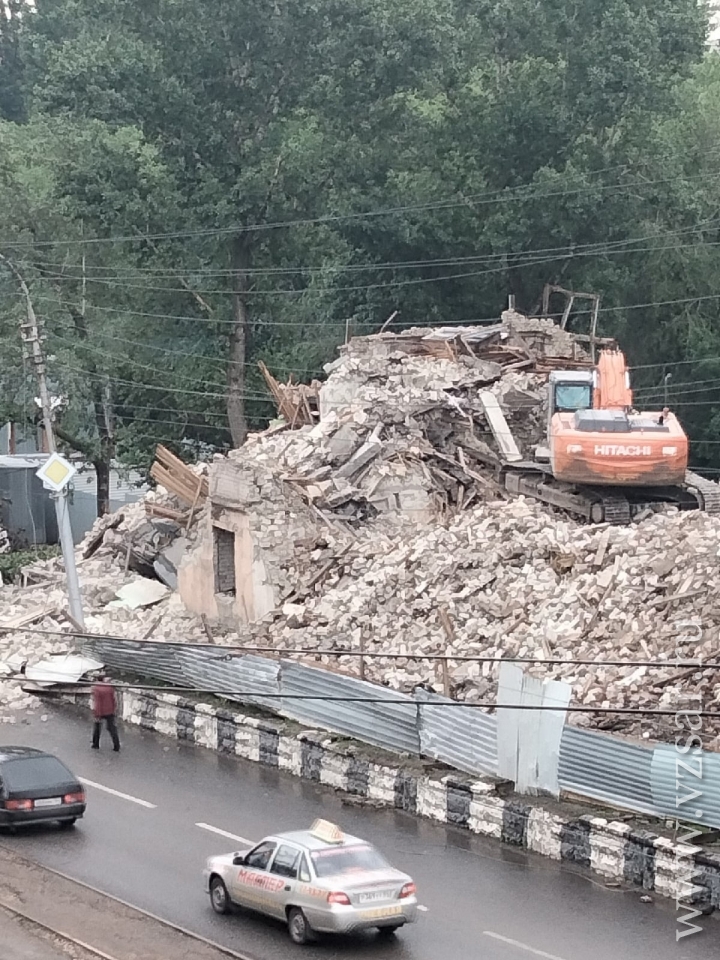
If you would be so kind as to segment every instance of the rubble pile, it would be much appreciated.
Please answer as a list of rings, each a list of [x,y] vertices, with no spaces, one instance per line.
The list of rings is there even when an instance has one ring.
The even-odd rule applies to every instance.
[[[423,683],[443,692],[440,662],[414,659],[419,655],[538,658],[530,672],[571,683],[574,703],[600,707],[679,708],[688,705],[688,692],[699,695],[710,710],[720,699],[715,669],[676,667],[674,661],[714,661],[720,622],[720,604],[714,588],[720,569],[720,520],[700,513],[662,513],[628,527],[582,526],[570,519],[550,518],[541,505],[521,498],[507,502],[489,502],[422,532],[406,523],[371,523],[324,580],[322,591],[264,625],[266,638],[285,648],[316,648],[316,662],[358,673],[358,658],[328,656],[328,650],[404,653],[404,659],[365,658],[365,677],[405,691]],[[497,666],[491,663],[450,662],[450,694],[470,702],[495,702]],[[663,734],[663,723],[639,724],[626,716],[578,714],[572,722],[610,729]],[[610,660],[650,661],[660,667],[625,667],[603,665]],[[587,661],[583,664],[548,664],[553,659]],[[708,722],[704,732],[718,735]]]
[[[318,651],[310,660],[358,673],[358,658],[328,655],[341,650],[406,654],[402,659],[365,657],[364,676],[405,691],[424,683],[461,699],[494,702],[498,667],[490,663],[454,662],[444,676],[439,663],[415,658],[442,655],[539,658],[538,674],[571,682],[575,701],[589,707],[654,707],[677,703],[689,689],[714,701],[714,671],[677,669],[672,661],[713,657],[714,632],[720,625],[720,610],[711,588],[718,571],[720,521],[702,513],[681,514],[672,508],[627,527],[586,526],[533,501],[509,498],[488,469],[502,457],[480,396],[485,389],[496,397],[523,456],[530,459],[545,439],[547,374],[551,369],[588,366],[588,358],[571,335],[550,322],[506,313],[499,327],[406,332],[354,339],[342,350],[318,396],[320,421],[294,430],[276,429],[250,437],[245,447],[228,455],[242,473],[266,471],[251,498],[237,492],[238,507],[255,516],[253,501],[272,475],[285,488],[284,505],[273,495],[274,517],[299,517],[298,495],[317,511],[325,537],[315,544],[294,531],[294,558],[275,579],[282,588],[280,602],[259,621],[242,627],[255,642]],[[575,715],[574,723],[663,735],[663,722],[641,725],[630,717],[598,714]],[[604,660],[667,662],[659,668],[606,666]],[[549,665],[552,659],[592,661],[584,664]],[[694,616],[701,622],[700,634],[686,625]]]
[[[122,511],[97,521],[75,552],[82,593],[87,633],[124,636],[130,639],[180,639],[207,644],[209,638],[207,625],[199,618],[189,614],[174,589],[177,581],[176,567],[181,555],[197,534],[199,511],[189,529],[166,516],[188,517],[181,502],[164,490],[149,492],[143,502],[124,506]],[[13,722],[16,711],[38,705],[37,699],[24,691],[17,678],[18,666],[40,662],[50,656],[75,652],[80,646],[70,632],[77,628],[68,613],[65,578],[60,557],[30,563],[23,571],[23,585],[7,584],[0,588],[0,722]],[[216,627],[218,642],[237,642],[237,635]],[[196,469],[199,476],[207,473],[205,465]]]
[[[244,446],[207,466],[187,467],[161,447],[152,475],[161,486],[143,502],[98,523],[78,550],[88,632],[120,636],[302,651],[305,662],[348,672],[407,692],[422,684],[473,704],[496,702],[497,663],[450,660],[446,669],[432,657],[532,658],[536,675],[571,683],[574,703],[603,709],[628,707],[680,709],[695,694],[711,709],[720,698],[715,689],[716,671],[701,664],[714,656],[720,609],[715,590],[720,564],[720,518],[698,512],[650,513],[629,526],[585,525],[534,501],[511,497],[494,478],[508,442],[493,411],[501,411],[521,458],[531,459],[545,442],[547,377],[552,369],[587,368],[591,362],[574,337],[553,323],[506,312],[498,326],[407,330],[351,340],[327,369],[327,381],[304,389],[271,381],[285,420],[249,438]],[[67,629],[64,592],[56,560],[26,570],[26,587],[4,587],[1,622],[15,624],[14,633],[0,633],[0,656],[67,650],[67,639],[23,629]],[[599,712],[573,715],[574,723],[654,737],[674,737],[673,724]],[[611,660],[646,661],[659,666],[616,666]],[[702,732],[709,742],[720,730],[708,720]],[[0,705],[16,694],[0,682]],[[698,660],[698,666],[678,667],[677,660]]]
[[[502,439],[495,436],[489,420],[482,392],[491,393],[497,400],[523,457],[530,459],[545,439],[547,411],[547,372],[556,367],[587,367],[590,360],[572,336],[549,320],[531,319],[507,310],[502,323],[491,327],[417,329],[353,339],[341,349],[341,357],[325,367],[329,377],[319,392],[319,422],[292,431],[279,428],[249,438],[247,445],[229,456],[269,464],[284,471],[284,479],[303,491],[308,501],[338,518],[354,522],[398,510],[426,523],[440,509],[467,509],[474,500],[499,497],[501,489],[487,469],[502,462]]]

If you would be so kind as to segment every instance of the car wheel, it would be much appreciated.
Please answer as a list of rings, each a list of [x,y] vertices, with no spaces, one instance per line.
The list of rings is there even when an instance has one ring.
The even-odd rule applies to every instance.
[[[392,938],[404,924],[395,924],[397,925],[377,927],[378,931],[379,937],[384,938]]]
[[[76,822],[76,818],[72,818],[60,821],[60,828],[65,830],[70,829],[74,827]]]
[[[288,928],[291,940],[296,944],[301,945],[307,944],[312,938],[312,930],[302,910],[298,908],[291,908],[288,914]]]
[[[230,899],[225,885],[223,881],[220,877],[214,876],[210,883],[210,896],[213,909],[217,914],[222,915],[229,913],[230,909]]]

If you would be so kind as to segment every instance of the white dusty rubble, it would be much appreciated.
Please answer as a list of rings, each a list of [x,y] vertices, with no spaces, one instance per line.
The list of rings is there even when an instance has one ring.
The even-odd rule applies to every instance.
[[[429,530],[373,523],[343,556],[339,570],[325,580],[321,594],[296,605],[267,627],[274,643],[288,647],[316,647],[320,651],[347,649],[407,654],[407,660],[366,659],[366,677],[407,691],[422,682],[443,690],[438,664],[412,659],[416,654],[538,658],[534,673],[571,682],[575,703],[601,707],[678,708],[694,704],[687,695],[700,693],[708,709],[720,709],[720,688],[716,688],[716,670],[680,669],[672,661],[705,661],[715,658],[720,620],[720,607],[715,588],[720,570],[720,520],[698,513],[659,514],[632,526],[599,528],[548,515],[541,505],[520,498],[509,502],[486,503]],[[453,696],[471,701],[495,699],[497,670],[493,664],[450,663]],[[576,715],[573,722],[640,731],[637,724],[618,716]],[[611,659],[668,663],[660,668],[606,666]],[[543,664],[554,658],[591,661],[591,665]],[[445,609],[454,635],[449,639],[440,617]],[[357,658],[341,658],[342,667],[357,671]],[[319,654],[322,664],[338,663],[337,658]],[[663,724],[643,725],[644,731],[662,731]]]
[[[551,323],[505,315],[505,326],[518,325],[522,350],[533,362],[507,362],[512,338],[484,347],[480,330],[435,336],[429,353],[426,331],[357,339],[345,347],[319,394],[320,422],[310,427],[255,435],[220,468],[255,536],[255,550],[276,592],[242,630],[261,643],[320,651],[312,661],[357,672],[359,659],[328,656],[330,650],[406,653],[403,659],[366,658],[365,676],[407,691],[421,682],[443,690],[439,664],[414,658],[436,654],[540,658],[535,673],[571,682],[576,703],[600,707],[682,707],[689,692],[715,702],[714,671],[678,669],[672,661],[713,658],[720,611],[714,592],[720,558],[720,520],[700,513],[679,513],[672,508],[626,527],[586,526],[530,500],[507,498],[486,468],[497,450],[477,396],[481,388],[495,393],[524,457],[545,440],[547,369],[586,359],[570,336]],[[449,667],[451,694],[465,700],[492,701],[496,695],[496,666],[458,661]],[[622,715],[575,714],[575,722],[645,734],[668,735],[664,720],[642,723]],[[668,663],[660,668],[608,666],[614,659]],[[592,661],[592,665],[541,663],[553,659]],[[287,531],[282,550],[274,548],[284,524]],[[473,350],[458,351],[458,339]]]
[[[140,561],[152,537],[151,532],[156,526],[161,530],[168,522],[147,518],[144,502],[125,506],[122,511],[123,522],[105,532],[103,542],[90,558],[84,558],[83,553],[98,531],[107,526],[107,521],[99,521],[77,549],[77,564],[83,599],[86,629],[89,633],[114,635],[135,639],[182,640],[207,644],[208,637],[201,619],[188,614],[177,593],[170,593],[158,580],[150,581],[132,568],[126,568],[128,542],[138,546]],[[36,663],[51,655],[76,651],[79,645],[70,634],[72,627],[63,614],[68,608],[64,576],[59,558],[34,563],[24,570],[29,586],[3,585],[0,589],[0,627],[33,614],[37,615],[32,623],[12,631],[0,631],[0,665],[6,661]],[[18,710],[36,707],[40,701],[22,691],[22,681],[4,680],[0,669],[0,722],[14,722]],[[133,609],[118,599],[118,594],[134,596],[147,593],[150,588],[152,604]],[[218,642],[237,642],[237,636],[217,628]],[[169,502],[167,495],[152,493],[146,498],[146,503]]]
[[[569,681],[575,702],[590,707],[687,708],[689,695],[701,694],[706,707],[719,710],[714,669],[679,668],[673,661],[714,659],[720,616],[716,587],[720,565],[720,517],[669,510],[624,527],[583,525],[533,501],[510,497],[492,478],[498,448],[478,394],[487,389],[496,396],[524,458],[545,440],[547,370],[588,361],[571,337],[550,322],[512,315],[498,328],[407,331],[350,341],[319,391],[320,421],[295,429],[280,425],[254,437],[209,468],[209,503],[196,513],[190,531],[169,519],[148,519],[142,504],[126,509],[123,524],[106,532],[98,552],[80,564],[89,632],[162,640],[300,649],[306,662],[358,674],[359,658],[329,654],[347,651],[403,656],[365,657],[365,677],[408,692],[421,683],[471,702],[495,702],[497,665],[450,660],[445,677],[438,662],[420,656],[532,657],[537,675]],[[118,588],[151,572],[180,537],[186,542],[186,558],[179,570],[180,593],[212,622],[188,613],[175,592],[151,606],[131,610],[116,604]],[[2,621],[40,605],[47,610],[64,606],[62,583],[2,589]],[[573,722],[654,737],[675,736],[671,721],[642,721],[616,714],[573,714]],[[213,524],[231,535],[237,588],[213,597]],[[67,640],[26,632],[0,636],[0,654],[29,651],[39,659],[53,649],[67,649]],[[150,508],[174,505],[161,490],[146,499]],[[615,659],[659,663],[660,667],[610,666]],[[33,625],[66,627],[57,613]],[[703,733],[711,740],[720,730],[708,720]],[[7,684],[0,686],[0,704],[8,702]],[[197,586],[210,583],[208,598]],[[49,575],[57,566],[39,565]]]
[[[528,318],[507,310],[502,323],[492,327],[418,329],[354,339],[341,348],[341,357],[326,366],[328,376],[319,393],[319,422],[296,430],[252,435],[243,449],[231,452],[229,457],[268,465],[307,485],[310,500],[333,511],[334,516],[354,520],[397,509],[426,521],[439,508],[460,504],[467,507],[466,493],[474,498],[495,498],[499,488],[488,478],[478,478],[478,469],[501,460],[480,394],[485,390],[495,394],[523,458],[531,459],[537,447],[545,444],[547,409],[547,374],[550,369],[589,366],[589,356],[573,337],[550,320]]]

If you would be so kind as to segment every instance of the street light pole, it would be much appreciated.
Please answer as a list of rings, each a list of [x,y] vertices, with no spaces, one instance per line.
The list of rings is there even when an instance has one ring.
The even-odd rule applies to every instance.
[[[53,427],[51,403],[47,382],[45,359],[41,342],[39,326],[28,287],[23,277],[14,264],[0,253],[0,261],[5,264],[17,280],[25,297],[27,308],[27,320],[21,324],[21,337],[30,352],[37,376],[44,429],[49,455],[57,452]],[[64,489],[51,495],[55,503],[58,530],[66,573],[70,613],[81,629],[85,628],[81,594],[75,560],[75,553],[68,504],[68,490]]]

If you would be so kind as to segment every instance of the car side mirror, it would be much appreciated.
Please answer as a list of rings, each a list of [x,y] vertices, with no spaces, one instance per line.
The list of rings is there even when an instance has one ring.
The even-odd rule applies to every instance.
[[[235,855],[232,862],[234,866],[239,866],[245,864],[245,855]]]

